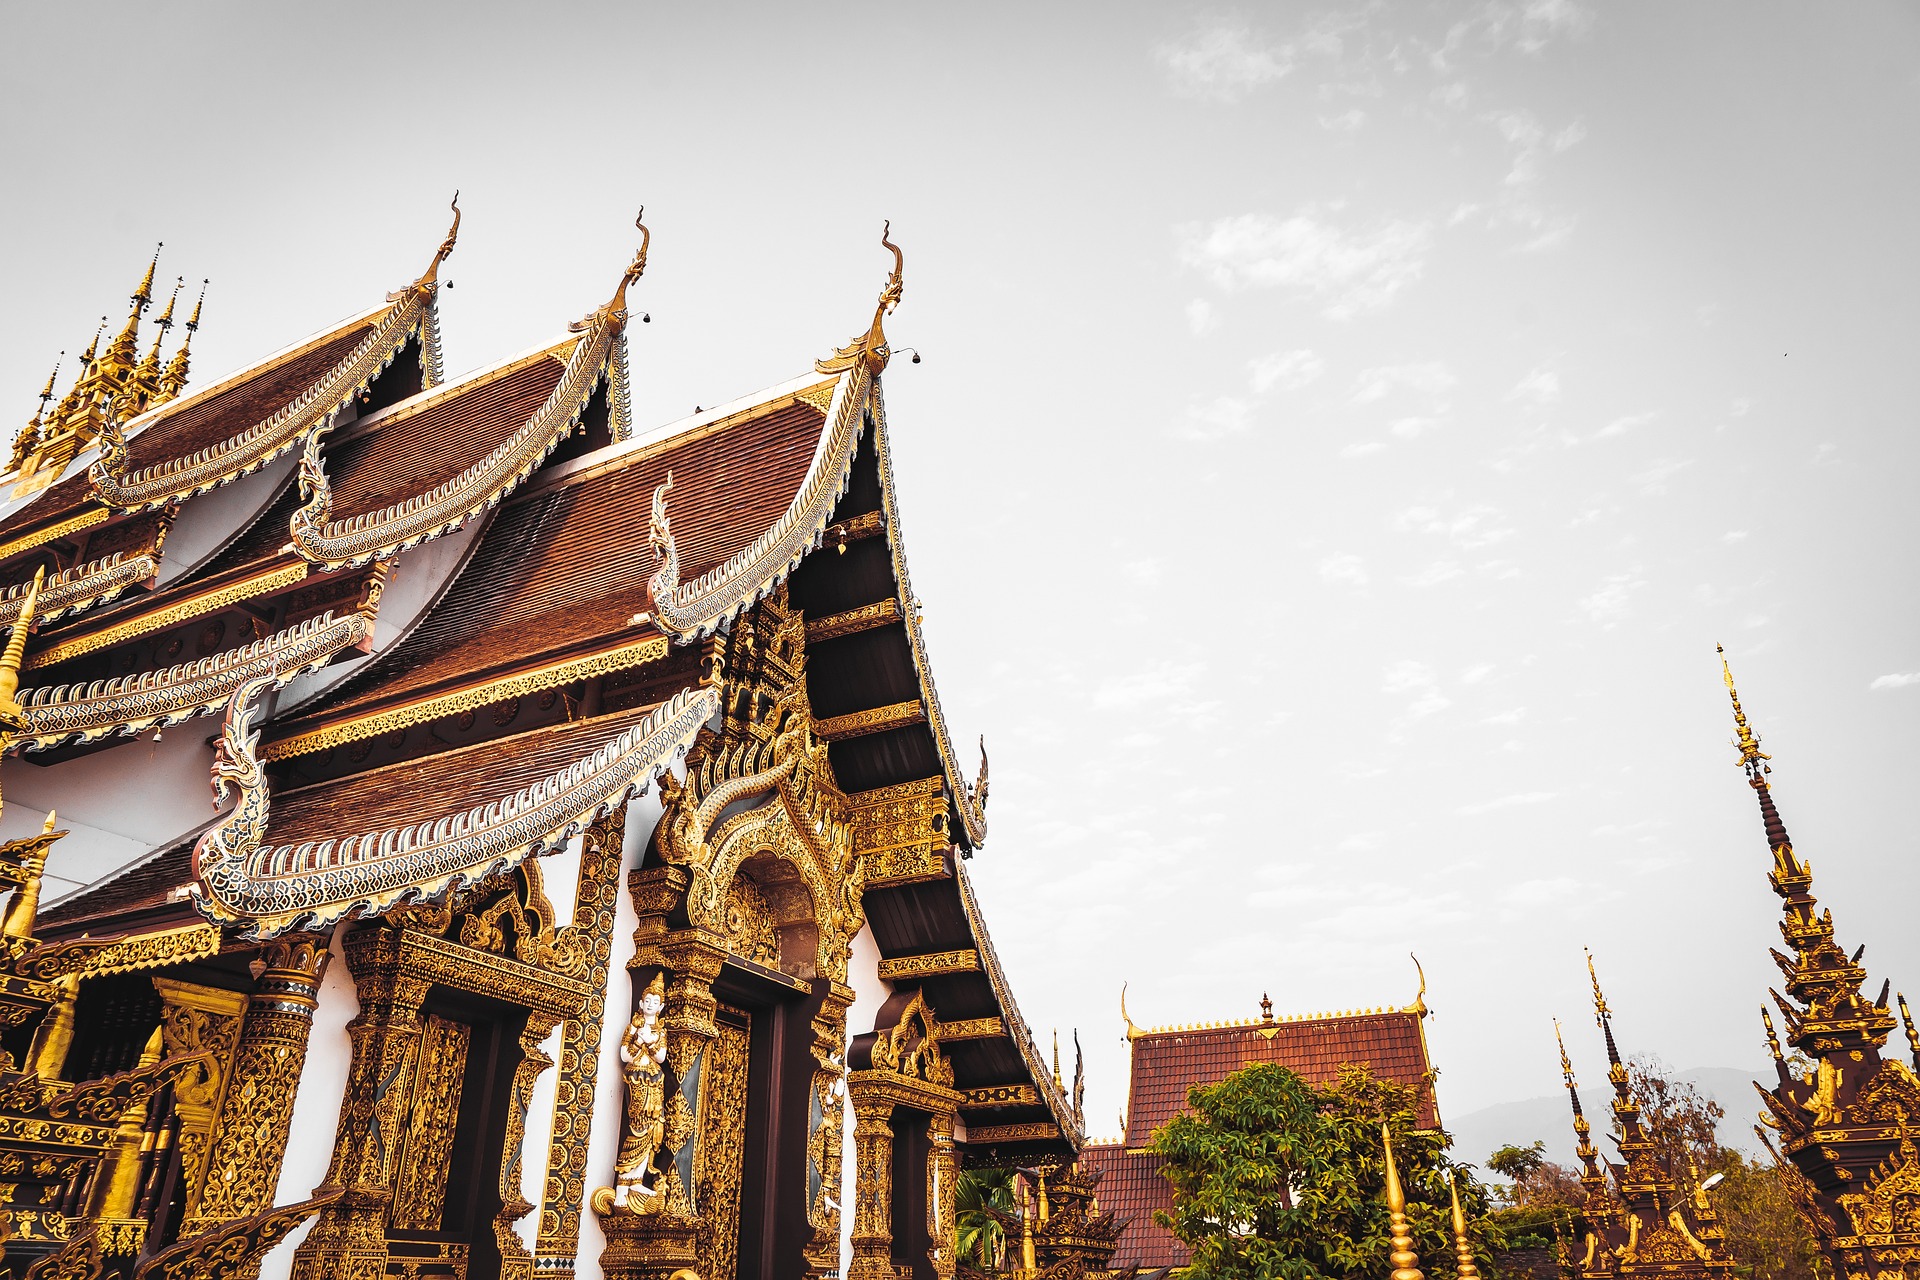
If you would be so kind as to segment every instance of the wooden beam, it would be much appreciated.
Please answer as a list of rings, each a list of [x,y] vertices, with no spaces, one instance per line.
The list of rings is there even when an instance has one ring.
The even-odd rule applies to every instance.
[[[978,951],[972,949],[901,957],[881,960],[878,966],[878,975],[883,981],[894,982],[955,974],[979,972],[981,968]]]
[[[809,645],[898,623],[902,616],[897,600],[891,596],[877,602],[816,619],[809,619],[806,624],[806,639]]]
[[[1034,1105],[1040,1105],[1042,1101],[1036,1089],[1030,1084],[1007,1084],[981,1087],[964,1090],[959,1105],[963,1109],[979,1109]]]
[[[1004,1020],[996,1016],[976,1019],[937,1023],[937,1038],[943,1042],[963,1040],[996,1038],[1007,1034]]]
[[[863,710],[839,716],[816,720],[814,727],[816,736],[825,741],[840,741],[926,723],[926,714],[923,705],[917,700]]]
[[[999,1143],[1058,1140],[1061,1136],[1059,1128],[1049,1122],[987,1126],[968,1126],[966,1141],[969,1145]]]

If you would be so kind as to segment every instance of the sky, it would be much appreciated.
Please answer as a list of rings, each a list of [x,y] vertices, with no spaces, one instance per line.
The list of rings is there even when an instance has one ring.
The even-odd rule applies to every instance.
[[[8,6],[10,72],[0,83],[1,240],[9,303],[0,315],[0,387],[23,423],[52,361],[121,308],[157,240],[163,278],[212,279],[194,359],[200,385],[378,300],[425,267],[457,187],[466,216],[440,305],[449,373],[543,343],[607,297],[632,251],[639,204],[654,235],[631,354],[641,429],[789,378],[864,327],[890,261],[876,241],[885,218],[906,255],[905,297],[888,334],[924,357],[885,378],[905,525],[941,698],[958,739],[992,751],[991,837],[970,864],[1002,960],[1038,1037],[1080,1028],[1091,1131],[1116,1133],[1127,1070],[1118,995],[1141,1025],[1293,1013],[1410,1002],[1422,961],[1443,1116],[1555,1089],[1554,1016],[1591,1091],[1603,1084],[1581,947],[1595,952],[1624,1047],[1687,1068],[1764,1066],[1759,1020],[1777,917],[1757,813],[1736,766],[1715,643],[1724,643],[1775,767],[1776,796],[1847,948],[1866,942],[1868,971],[1920,994],[1916,842],[1903,817],[1920,683],[1913,591],[1915,414],[1909,392],[1920,289],[1920,12],[1910,5],[1492,3],[1428,5],[667,5]]]

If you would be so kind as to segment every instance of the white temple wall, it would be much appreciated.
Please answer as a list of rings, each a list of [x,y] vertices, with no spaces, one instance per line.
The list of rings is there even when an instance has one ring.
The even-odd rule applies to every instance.
[[[846,1061],[852,1039],[871,1030],[878,1010],[892,994],[892,984],[879,977],[878,968],[882,957],[869,924],[864,924],[851,943],[847,981],[856,994],[848,1013],[846,1027],[848,1045],[842,1047],[842,1062]],[[857,1165],[853,1114],[850,1105],[843,1108],[842,1167],[840,1189],[840,1271],[843,1276],[850,1266]]]
[[[595,1189],[612,1185],[624,1114],[624,1082],[617,1050],[633,1005],[631,985],[626,966],[636,953],[634,934],[639,919],[626,885],[627,874],[640,865],[647,845],[663,813],[656,791],[629,803],[609,968],[605,1017],[602,1026],[583,1193],[589,1199]],[[581,1205],[577,1274],[580,1280],[602,1280],[599,1256],[607,1243],[596,1216],[589,1205]],[[544,1172],[544,1157],[536,1160]]]
[[[0,814],[0,835],[10,838],[38,831],[48,809],[58,810],[61,825],[74,833],[52,848],[47,875],[57,882],[42,893],[48,904],[73,890],[75,881],[88,885],[153,849],[206,825],[215,815],[209,778],[214,753],[206,742],[220,722],[211,717],[166,729],[157,743],[153,733],[45,768],[30,763],[31,756],[11,762],[5,778],[5,809]]]
[[[331,945],[332,956],[320,987],[308,1049],[291,1116],[289,1141],[274,1202],[280,1206],[306,1200],[325,1178],[331,1161],[352,1055],[351,1042],[345,1027],[359,1012],[357,993],[340,944],[348,925],[335,928]],[[288,1280],[295,1250],[312,1226],[309,1222],[280,1243],[264,1258],[260,1280]]]
[[[185,502],[167,535],[155,585],[162,588],[184,576],[237,537],[277,498],[297,465],[297,449],[273,461],[259,471]]]

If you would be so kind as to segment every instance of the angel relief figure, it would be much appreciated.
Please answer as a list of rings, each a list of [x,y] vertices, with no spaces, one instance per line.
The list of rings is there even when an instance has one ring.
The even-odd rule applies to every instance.
[[[625,1032],[619,1050],[626,1093],[622,1139],[616,1156],[614,1188],[596,1191],[592,1203],[597,1212],[642,1212],[647,1199],[660,1194],[653,1182],[656,1172],[654,1162],[665,1138],[665,1066],[668,1050],[666,1033],[659,1020],[664,1007],[664,976],[657,973],[645,990]]]

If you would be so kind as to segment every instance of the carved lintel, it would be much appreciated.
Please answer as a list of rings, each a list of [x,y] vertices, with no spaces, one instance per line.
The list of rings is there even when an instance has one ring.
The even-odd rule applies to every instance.
[[[806,627],[806,640],[811,645],[899,623],[902,616],[897,600],[891,596],[874,603],[808,621]]]
[[[1059,1141],[1061,1137],[1060,1129],[1055,1124],[1044,1122],[1034,1123],[968,1127],[968,1141],[973,1147],[996,1143]]]
[[[824,741],[840,741],[925,724],[927,719],[923,704],[917,700],[856,711],[844,715],[819,719],[815,723],[815,734]]]
[[[974,1110],[1024,1106],[1042,1105],[1042,1100],[1037,1090],[1029,1084],[998,1085],[964,1090],[960,1105],[963,1110]]]
[[[878,964],[878,975],[883,981],[894,982],[907,981],[953,974],[980,972],[980,955],[975,949],[962,950],[883,959]]]
[[[996,1038],[1007,1034],[1004,1019],[997,1017],[982,1018],[938,1023],[940,1039],[945,1042],[974,1039]]]

